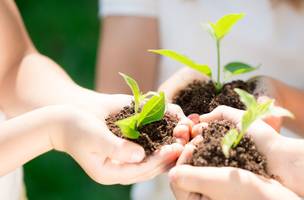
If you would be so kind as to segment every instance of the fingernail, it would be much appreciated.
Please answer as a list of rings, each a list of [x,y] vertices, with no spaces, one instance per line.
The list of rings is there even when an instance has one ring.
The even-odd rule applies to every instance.
[[[135,152],[133,152],[131,156],[131,162],[139,162],[143,160],[145,156],[145,154],[141,152],[137,151]]]
[[[187,117],[195,124],[198,124],[200,121],[200,115],[196,114],[191,114]]]

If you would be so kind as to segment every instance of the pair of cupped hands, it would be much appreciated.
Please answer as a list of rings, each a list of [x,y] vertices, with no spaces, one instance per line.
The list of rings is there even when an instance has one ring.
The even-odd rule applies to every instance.
[[[206,199],[210,198],[215,200],[234,199],[275,199],[279,194],[282,200],[297,196],[290,190],[299,191],[293,180],[288,179],[288,174],[280,167],[286,160],[278,148],[283,138],[276,131],[280,126],[280,120],[274,118],[265,120],[267,123],[260,121],[255,122],[251,127],[248,133],[252,136],[260,152],[267,157],[269,172],[279,176],[284,185],[274,180],[267,180],[246,170],[226,167],[222,168],[208,167],[194,167],[185,164],[191,156],[197,142],[204,139],[199,135],[203,126],[207,126],[209,121],[217,119],[227,119],[239,125],[243,111],[223,106],[218,107],[212,112],[203,116],[193,115],[189,118],[185,117],[180,107],[173,104],[168,104],[167,112],[178,115],[180,121],[174,130],[174,134],[178,142],[173,144],[164,146],[149,157],[145,157],[144,149],[139,145],[127,140],[118,137],[108,130],[105,120],[109,114],[116,112],[132,102],[132,97],[128,95],[106,95],[84,90],[83,100],[75,100],[79,109],[73,113],[75,120],[66,124],[69,134],[55,135],[51,137],[53,148],[57,150],[69,153],[80,165],[92,179],[101,184],[130,184],[148,180],[169,170],[170,184],[177,199]],[[178,91],[194,80],[203,80],[207,78],[190,69],[185,68],[176,73],[161,86],[160,90],[165,92],[169,102]],[[263,85],[263,90],[267,89],[273,95],[268,78],[260,78],[259,85]],[[75,132],[82,132],[76,135]]]

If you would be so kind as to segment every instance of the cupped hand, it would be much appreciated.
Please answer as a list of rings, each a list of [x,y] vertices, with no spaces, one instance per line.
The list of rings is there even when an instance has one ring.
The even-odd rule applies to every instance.
[[[291,146],[298,145],[302,144],[301,141],[296,141],[293,139],[289,139],[280,135],[269,125],[261,120],[258,120],[251,125],[247,133],[247,134],[251,135],[258,149],[267,159],[267,165],[268,171],[275,175],[279,177],[280,182],[286,187],[298,194],[302,194],[302,190],[301,188],[295,179],[295,177],[290,175],[289,169],[298,169],[294,167],[295,162],[300,162],[299,156],[291,154],[290,150],[289,150]],[[200,116],[200,123],[194,125],[191,129],[191,133],[192,137],[200,135],[203,127],[208,126],[209,121],[226,119],[234,123],[240,128],[240,122],[244,111],[238,110],[230,107],[224,106],[220,106],[210,113]],[[185,160],[184,155],[189,155],[186,150],[190,148],[186,146],[185,150],[179,160]],[[175,128],[179,131],[179,126]]]
[[[90,100],[91,104],[87,105],[83,104],[75,109],[70,109],[60,116],[65,116],[64,131],[60,134],[53,134],[52,139],[53,145],[55,149],[69,153],[80,165],[92,179],[102,184],[130,184],[150,179],[168,170],[175,163],[183,148],[181,144],[175,144],[164,146],[146,159],[144,149],[140,146],[132,142],[118,137],[108,130],[105,120],[110,114],[120,111],[125,106],[130,105],[132,98],[127,95],[107,95],[95,93],[88,93],[92,95],[86,97]],[[179,107],[175,105],[168,105],[168,112],[175,114],[180,118],[185,117]]]
[[[196,145],[203,140],[202,136],[198,135],[189,143],[185,147],[177,163],[177,166],[170,170],[169,174],[171,187],[177,200],[181,199],[185,200],[206,200],[210,199],[215,200],[223,200],[228,199],[241,200],[246,199],[250,200],[259,199],[275,200],[280,199],[300,199],[297,195],[277,181],[264,178],[246,170],[229,167],[196,167],[184,164],[188,163],[191,158]],[[229,114],[229,118],[225,112],[220,112],[219,109],[226,109],[224,107],[220,107],[220,108],[207,116],[203,116],[203,126],[206,126],[208,121],[211,121],[215,119],[222,119],[224,118],[232,121],[238,123],[241,116],[241,112]],[[262,122],[261,123],[268,127],[270,127]],[[229,110],[230,113],[233,110]]]

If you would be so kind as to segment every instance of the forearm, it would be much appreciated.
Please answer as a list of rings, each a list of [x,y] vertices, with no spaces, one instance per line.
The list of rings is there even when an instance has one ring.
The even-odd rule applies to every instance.
[[[9,117],[15,116],[19,114],[35,108],[51,104],[74,102],[79,99],[78,94],[79,88],[58,65],[48,58],[41,55],[36,51],[25,29],[15,4],[13,0],[2,0],[0,3],[0,85],[0,101],[1,109],[4,110]]]
[[[4,122],[0,123],[0,176],[1,176],[13,170],[34,158],[52,149],[52,143],[50,139],[50,134],[58,134],[61,130],[59,120],[64,117],[64,113],[61,117],[59,109],[42,108],[25,114]]]
[[[157,75],[157,56],[147,52],[148,49],[155,49],[159,47],[158,34],[158,24],[157,19],[146,17],[116,16],[104,18],[101,32],[102,36],[100,44],[99,56],[97,70],[97,90],[108,93],[130,93],[129,89],[118,74],[119,71],[130,75],[140,83],[142,91],[146,91],[154,89]]]
[[[48,58],[37,53],[33,53],[25,56],[19,66],[15,66],[6,74],[6,78],[2,82],[0,92],[0,102],[6,114],[11,117],[39,107],[55,104],[61,104],[73,102],[77,102],[79,99],[78,95],[81,90],[66,74],[61,68]]]
[[[295,115],[295,119],[284,119],[284,126],[285,126],[290,129],[303,136],[304,136],[304,113],[301,108],[303,107],[304,97],[304,92],[300,90],[287,85],[279,81],[275,80],[273,81],[276,92],[277,91],[279,99],[279,104],[280,102],[281,106],[289,110]]]

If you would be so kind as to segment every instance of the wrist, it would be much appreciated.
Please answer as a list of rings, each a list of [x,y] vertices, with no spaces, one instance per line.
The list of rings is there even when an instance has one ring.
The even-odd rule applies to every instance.
[[[66,142],[67,134],[71,134],[71,127],[76,125],[79,117],[79,113],[76,109],[69,105],[55,105],[57,106],[52,106],[48,107],[50,110],[49,115],[49,119],[48,119],[50,123],[49,126],[51,127],[49,133],[48,131],[50,143],[52,147],[52,149],[60,151],[66,151]]]

